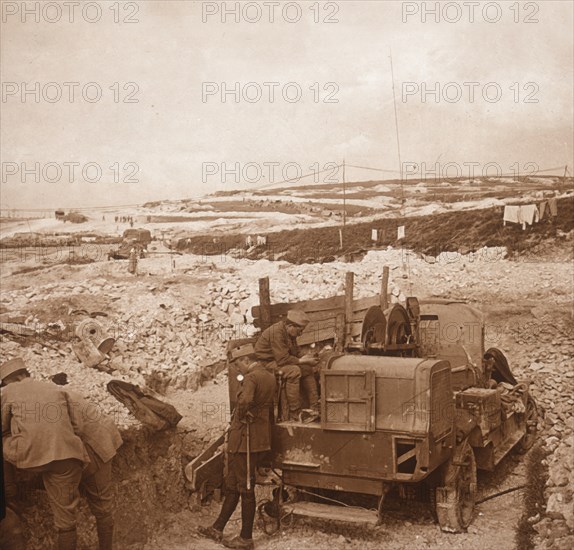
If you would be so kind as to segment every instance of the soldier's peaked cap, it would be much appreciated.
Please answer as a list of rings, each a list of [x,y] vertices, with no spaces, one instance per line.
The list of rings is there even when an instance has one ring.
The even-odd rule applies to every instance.
[[[305,312],[301,310],[294,309],[287,312],[287,320],[291,323],[300,326],[304,327],[311,321]]]
[[[22,370],[26,370],[26,365],[22,358],[14,358],[0,365],[0,382],[1,382],[10,375],[17,372]]]

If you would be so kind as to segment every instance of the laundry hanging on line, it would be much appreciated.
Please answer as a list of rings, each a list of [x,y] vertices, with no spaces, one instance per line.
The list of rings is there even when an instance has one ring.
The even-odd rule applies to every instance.
[[[558,215],[557,210],[557,202],[556,198],[552,198],[548,200],[548,206],[550,210],[550,213],[552,217],[556,217]]]
[[[522,225],[522,229],[525,230],[527,224],[530,225],[539,221],[540,217],[538,209],[535,204],[530,204],[528,205],[506,205],[503,214],[503,224],[506,225],[506,222],[513,223],[517,223]]]
[[[537,206],[534,204],[525,205],[521,206],[520,210],[520,214],[521,220],[523,224],[523,230],[524,228],[524,223],[531,225],[539,221],[539,214]]]
[[[519,215],[520,210],[520,206],[506,205],[504,209],[503,220],[505,226],[506,222],[513,223],[521,223]]]

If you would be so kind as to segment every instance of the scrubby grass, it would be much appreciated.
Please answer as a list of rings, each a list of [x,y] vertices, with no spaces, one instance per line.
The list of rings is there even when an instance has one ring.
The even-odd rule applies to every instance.
[[[328,258],[354,252],[389,246],[400,247],[435,257],[442,252],[454,252],[467,253],[485,246],[492,247],[497,246],[506,247],[510,257],[515,258],[537,252],[541,246],[549,247],[565,238],[560,236],[574,230],[574,199],[570,197],[558,201],[559,216],[528,227],[524,232],[518,224],[502,225],[503,207],[494,207],[486,209],[449,212],[433,215],[405,218],[387,218],[367,223],[349,224],[343,229],[344,247],[340,249],[339,231],[343,226],[291,229],[268,234],[267,247],[259,247],[251,257],[279,258],[295,263],[321,262]],[[215,243],[210,236],[193,235],[184,243],[185,239],[180,240],[181,249],[197,254],[208,255],[223,255],[233,248],[242,248],[246,239],[243,234],[219,236]],[[405,225],[406,238],[401,242],[397,242],[397,227]],[[371,229],[378,229],[380,241],[375,245],[371,240]]]
[[[546,455],[542,448],[541,444],[537,444],[531,451],[527,459],[527,484],[523,493],[524,497],[525,509],[523,514],[517,526],[516,535],[516,547],[521,550],[535,550],[533,538],[536,533],[532,524],[528,520],[538,514],[543,514],[545,501],[544,496],[544,490],[546,481],[548,477],[548,467],[542,463]]]

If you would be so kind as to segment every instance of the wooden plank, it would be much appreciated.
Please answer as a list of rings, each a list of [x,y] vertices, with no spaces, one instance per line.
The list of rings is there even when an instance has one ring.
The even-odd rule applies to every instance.
[[[374,525],[378,524],[378,515],[376,511],[353,507],[345,506],[336,506],[327,504],[301,501],[301,502],[290,503],[284,506],[296,516],[313,518],[327,520]]]
[[[366,310],[373,306],[378,306],[380,303],[380,299],[378,294],[371,296],[360,298],[353,301],[353,311],[357,311]]]
[[[311,321],[320,321],[324,320],[335,319],[339,313],[343,312],[342,308],[335,308],[333,309],[316,312],[307,312],[308,315]]]
[[[288,302],[272,304],[271,307],[271,314],[274,316],[286,315],[290,309],[302,309],[308,313],[311,312],[322,311],[339,308],[343,309],[344,305],[344,295],[332,296],[334,297],[296,302]],[[261,317],[260,306],[255,306],[251,309],[253,318]]]
[[[343,313],[343,309],[333,309],[320,312],[313,312],[309,313],[307,312],[311,322],[315,321],[317,322],[335,320],[339,314]],[[368,308],[365,308],[360,310],[354,310],[351,322],[362,322]],[[272,314],[271,325],[285,318],[284,316],[273,316]],[[256,327],[260,328],[262,324],[261,318],[255,318],[253,323]],[[378,302],[378,296],[373,298],[373,306]]]
[[[318,320],[311,320],[305,331],[312,330],[316,329],[317,327],[322,328],[330,327],[334,327],[336,322],[336,311],[333,311],[333,314],[328,317]],[[262,323],[261,319],[254,319],[253,323],[255,327],[262,328]],[[276,319],[272,318],[272,324],[279,322],[283,318],[278,318]]]
[[[331,298],[312,300],[304,302],[292,303],[279,303],[270,305],[271,317],[271,324],[278,321],[287,314],[290,309],[302,309],[307,313],[311,320],[318,320],[331,318],[336,316],[338,312],[344,311],[344,296],[336,296]],[[353,313],[365,312],[370,306],[379,305],[379,295],[364,297],[353,301]],[[261,319],[261,309],[259,305],[252,308],[252,316],[256,319]]]
[[[363,320],[366,314],[367,310],[365,309],[366,310],[354,311],[351,320],[351,322],[358,322],[362,323]]]
[[[311,332],[328,328],[334,328],[336,324],[336,319],[334,316],[333,318],[327,319],[320,321],[311,321],[304,330],[302,334],[306,334],[307,332]]]
[[[191,489],[195,491],[199,490],[201,484],[197,484],[197,472],[202,471],[202,467],[210,463],[212,463],[221,460],[217,457],[222,454],[222,447],[225,439],[224,435],[222,435],[211,444],[199,455],[190,462],[187,465],[184,470],[185,475],[188,481],[191,482]]]
[[[344,296],[336,296],[332,298],[312,300],[295,303],[281,303],[271,304],[270,308],[272,318],[279,318],[286,315],[290,309],[301,309],[305,311],[311,319],[321,319],[336,316],[337,312],[344,310]],[[353,300],[353,312],[365,311],[373,305],[379,305],[380,301],[379,295],[374,295]],[[261,310],[260,306],[253,306],[251,312],[254,318],[261,318]]]
[[[307,332],[298,337],[297,342],[300,345],[306,345],[311,343],[334,339],[336,334],[335,327],[333,327],[311,332]]]
[[[24,336],[32,336],[36,334],[35,330],[29,328],[22,324],[14,323],[6,323],[2,322],[4,323],[0,323],[0,330],[1,330]]]
[[[411,458],[416,456],[416,448],[413,448],[404,454],[400,456],[397,460],[397,465],[401,464],[405,462]]]
[[[269,287],[269,277],[259,278],[259,290],[260,308],[261,328],[265,329],[265,328],[269,327],[272,323],[271,305]]]

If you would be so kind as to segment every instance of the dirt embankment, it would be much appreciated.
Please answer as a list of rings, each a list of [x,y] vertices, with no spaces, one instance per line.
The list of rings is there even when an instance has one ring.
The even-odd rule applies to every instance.
[[[528,226],[524,231],[519,224],[502,224],[503,207],[496,207],[480,210],[457,211],[427,216],[400,218],[387,218],[365,223],[348,224],[343,230],[343,249],[340,245],[340,226],[286,230],[267,234],[267,245],[244,250],[246,235],[238,234],[219,236],[214,239],[205,235],[180,239],[179,249],[205,256],[224,255],[239,250],[242,257],[253,258],[281,259],[298,264],[331,261],[336,258],[357,254],[373,248],[400,247],[422,254],[435,257],[442,252],[458,252],[462,254],[485,247],[506,247],[510,257],[533,255],[561,244],[571,247],[574,224],[574,197],[558,199],[558,216],[554,218],[545,217],[541,223]],[[396,239],[398,226],[405,226],[405,238],[400,241]],[[372,229],[378,230],[378,242],[372,242]]]

